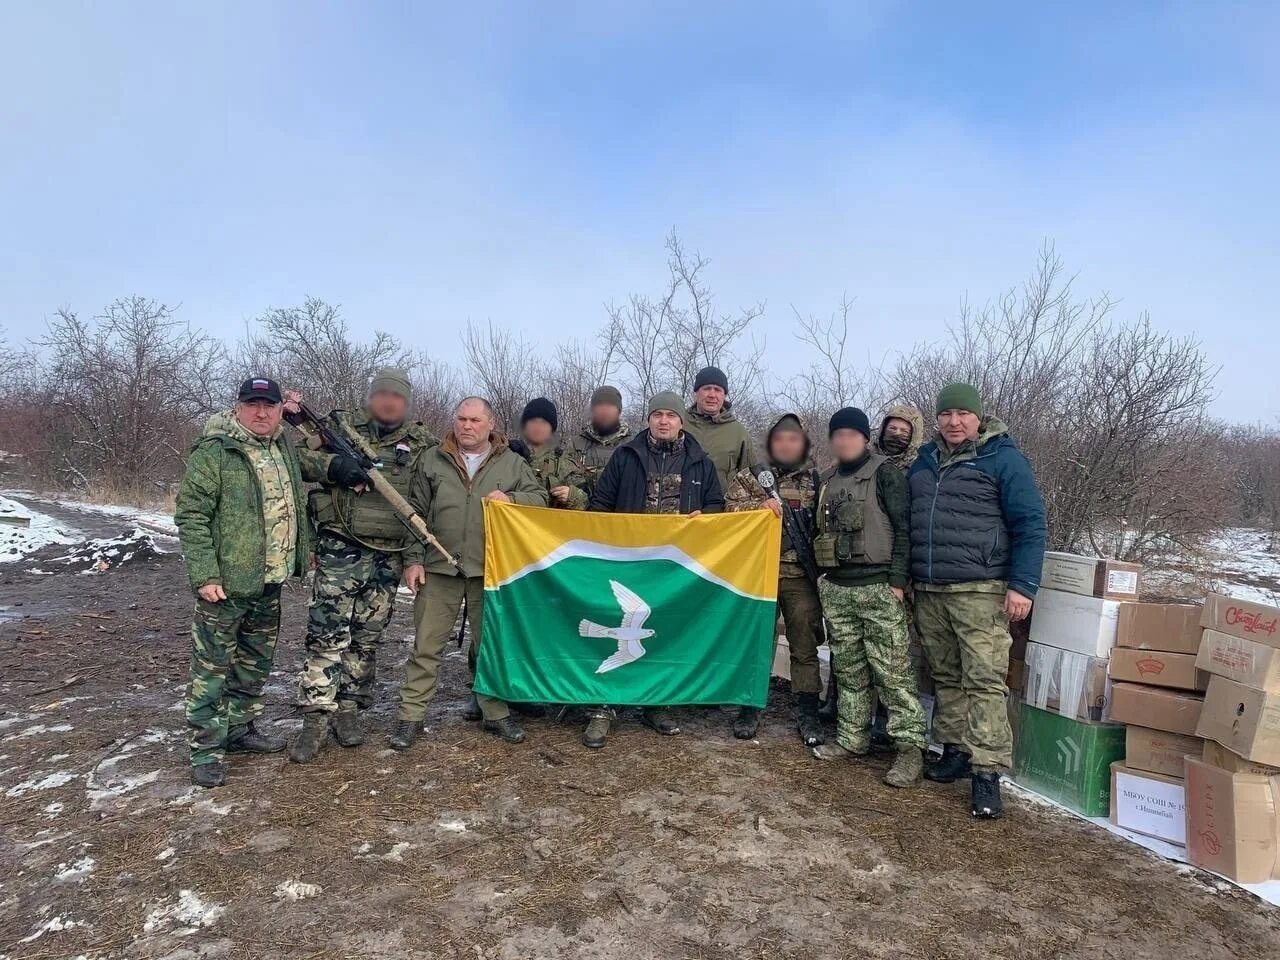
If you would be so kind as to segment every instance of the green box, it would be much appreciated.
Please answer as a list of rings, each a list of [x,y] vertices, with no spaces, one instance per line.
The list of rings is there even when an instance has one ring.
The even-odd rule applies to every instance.
[[[1125,758],[1125,725],[1086,723],[1023,703],[1021,707],[1019,734],[1014,757],[1014,777],[1016,782],[1044,795],[1083,815],[1106,817],[1110,812],[1111,763]]]

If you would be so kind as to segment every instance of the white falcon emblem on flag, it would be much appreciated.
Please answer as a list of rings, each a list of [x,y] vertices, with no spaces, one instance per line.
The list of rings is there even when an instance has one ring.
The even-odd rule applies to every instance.
[[[611,589],[623,612],[621,623],[617,628],[607,627],[586,619],[581,620],[579,626],[580,637],[611,638],[617,641],[617,651],[604,660],[596,670],[597,674],[608,672],[639,659],[646,653],[641,641],[656,635],[654,630],[644,628],[644,624],[653,611],[635,592],[615,580],[609,580]]]

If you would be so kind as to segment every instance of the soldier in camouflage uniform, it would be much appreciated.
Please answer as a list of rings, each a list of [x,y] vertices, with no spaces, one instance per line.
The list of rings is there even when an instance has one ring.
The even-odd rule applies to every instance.
[[[823,641],[823,616],[816,585],[809,576],[784,524],[777,600],[789,648],[791,687],[796,707],[797,726],[804,745],[811,747],[826,742],[818,714],[820,686],[818,647]],[[814,532],[814,513],[819,477],[810,456],[811,441],[799,416],[787,412],[771,426],[767,440],[768,467],[774,478],[775,488],[781,500],[787,504],[809,542]],[[781,516],[782,506],[773,498],[762,499],[757,467],[739,473],[726,495],[726,510],[733,511],[767,506]],[[741,706],[733,726],[734,737],[751,740],[756,735],[761,711],[757,708]]]
[[[911,569],[915,592],[915,619],[935,682],[936,704],[933,727],[935,736],[944,743],[943,757],[926,772],[927,779],[946,783],[968,776],[971,784],[971,815],[986,819],[1001,816],[1000,771],[1011,763],[1012,739],[1005,699],[1011,640],[1008,623],[1029,616],[1040,581],[1046,537],[1045,508],[1030,466],[999,419],[985,414],[979,392],[972,385],[956,383],[942,389],[935,404],[939,437],[924,446],[907,476],[911,495]]]
[[[599,479],[591,495],[588,509],[607,512],[700,515],[724,510],[724,501],[715,467],[696,441],[683,430],[682,402],[673,392],[662,392],[652,398],[648,406],[648,427],[630,441],[618,447]],[[615,711],[609,706],[592,710],[583,738],[584,745],[595,750],[605,745]],[[664,707],[646,707],[643,712],[644,722],[661,735],[677,735],[680,729],[670,710]]]
[[[521,414],[521,438],[512,442],[511,448],[525,458],[538,481],[547,491],[550,504],[553,508],[584,510],[587,504],[586,471],[571,449],[567,449],[556,434],[558,426],[558,412],[553,402],[540,396],[528,402]]]
[[[819,587],[823,610],[830,627],[828,639],[838,683],[837,742],[814,747],[813,752],[820,760],[864,756],[869,752],[873,686],[889,713],[888,730],[898,753],[883,782],[896,788],[916,785],[923,773],[924,717],[908,657],[908,639],[903,599],[909,560],[909,509],[906,482],[900,469],[869,450],[870,426],[866,414],[856,408],[844,408],[833,415],[828,429],[837,464],[824,475],[817,502],[817,535],[814,542],[815,559],[825,573]]]
[[[262,692],[273,663],[280,622],[280,593],[283,582],[305,572],[309,547],[301,478],[297,459],[281,428],[281,395],[278,385],[266,378],[251,378],[242,385],[233,411],[212,416],[192,449],[177,496],[175,519],[196,604],[192,635],[193,646],[186,713],[190,734],[192,782],[207,789],[225,783],[225,753],[273,753],[284,749],[285,741],[257,730],[255,720],[262,715]]]
[[[600,475],[616,448],[630,438],[629,428],[622,420],[622,396],[614,386],[604,385],[594,390],[590,403],[590,420],[573,439],[571,445],[574,459],[580,464],[586,474],[583,488],[589,498]]]
[[[392,615],[403,568],[403,554],[415,540],[381,493],[361,488],[359,465],[319,449],[300,453],[303,478],[321,484],[309,497],[310,516],[319,532],[315,553],[315,574],[306,635],[306,660],[299,679],[298,705],[303,714],[303,728],[290,747],[290,760],[303,763],[313,760],[324,745],[331,727],[340,746],[354,747],[365,741],[358,713],[373,704],[377,650]],[[437,444],[423,422],[409,419],[412,386],[406,370],[386,367],[373,376],[365,406],[351,415],[339,413],[377,452],[383,476],[403,495],[407,495],[410,478],[424,452]]]

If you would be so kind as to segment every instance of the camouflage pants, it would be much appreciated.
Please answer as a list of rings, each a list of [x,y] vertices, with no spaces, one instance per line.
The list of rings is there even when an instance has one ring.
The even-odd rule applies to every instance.
[[[783,618],[790,655],[791,690],[795,693],[811,693],[817,695],[821,690],[818,650],[823,638],[822,610],[816,586],[806,577],[780,577],[777,604]]]
[[[972,755],[972,763],[976,768],[994,769],[1012,764],[1012,736],[1006,705],[1006,678],[1012,641],[1003,607],[1004,592],[964,591],[932,591],[917,589],[915,596],[916,624],[933,674],[936,702],[933,723],[933,738],[939,742],[959,744]]]
[[[861,754],[869,749],[873,686],[888,714],[887,734],[897,745],[925,748],[925,721],[909,659],[905,609],[886,583],[846,587],[823,580],[818,584],[823,611],[829,623],[828,640],[832,656],[832,668],[838,685],[836,742],[847,749]]]
[[[299,680],[298,705],[304,711],[332,712],[342,706],[352,709],[369,707],[373,703],[377,648],[392,615],[403,564],[399,555],[370,550],[325,533],[316,546],[316,568],[305,643],[307,657]]]
[[[225,752],[228,729],[248,723],[262,714],[261,695],[273,663],[280,622],[280,584],[268,584],[257,598],[233,598],[214,603],[197,598],[192,631],[193,646],[186,708],[192,766],[221,760]]]

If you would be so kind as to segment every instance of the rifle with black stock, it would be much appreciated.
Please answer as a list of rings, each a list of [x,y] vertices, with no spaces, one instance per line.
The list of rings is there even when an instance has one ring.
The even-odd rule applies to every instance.
[[[808,533],[803,529],[800,519],[789,503],[781,497],[777,489],[776,478],[771,469],[763,465],[757,465],[750,470],[753,478],[766,495],[776,501],[781,506],[783,527],[790,544],[807,576],[812,582],[817,583],[820,575]]]
[[[420,542],[436,551],[453,567],[460,568],[459,560],[449,552],[430,531],[422,518],[409,503],[380,472],[381,460],[365,438],[339,416],[337,410],[323,417],[300,400],[293,401],[297,408],[296,414],[286,405],[284,418],[308,439],[334,454],[352,460],[359,466],[371,487],[386,500],[402,523]]]

